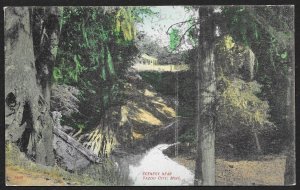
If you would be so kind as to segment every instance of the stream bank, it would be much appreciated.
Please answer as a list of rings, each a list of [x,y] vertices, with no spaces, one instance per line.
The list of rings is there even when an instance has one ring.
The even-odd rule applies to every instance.
[[[216,158],[216,185],[221,186],[240,186],[248,185],[246,186],[269,185],[284,185],[284,177],[285,163],[286,157],[282,155],[277,154],[275,155],[271,155],[258,157],[252,160],[246,160],[232,159]],[[195,160],[190,155],[181,154],[177,157],[171,157],[172,160],[185,167],[191,171],[195,171]]]
[[[131,185],[138,186],[148,185],[155,186],[163,186],[184,185],[193,185],[194,175],[191,171],[184,166],[174,161],[167,156],[163,154],[163,150],[171,146],[174,146],[174,144],[160,144],[152,148],[142,155],[134,156],[134,158],[139,158],[129,164],[129,178],[131,181]],[[126,161],[128,162],[128,158]]]

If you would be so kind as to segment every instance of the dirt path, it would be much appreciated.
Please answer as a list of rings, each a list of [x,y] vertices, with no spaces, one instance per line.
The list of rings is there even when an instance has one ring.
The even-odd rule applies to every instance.
[[[171,65],[154,65],[140,64],[136,64],[132,66],[132,67],[139,72],[144,71],[148,71],[165,72],[176,72],[185,71],[189,70],[189,66],[185,64]]]
[[[261,160],[255,160],[247,161],[249,160],[232,161],[221,159],[216,159],[216,185],[234,186],[237,185],[284,185],[285,157],[283,156],[270,156],[259,159]],[[37,172],[27,171],[14,166],[10,165],[6,167],[6,185],[11,186],[66,186],[71,184],[66,182],[63,178],[56,175],[47,174],[42,172]],[[192,171],[194,171],[195,164],[195,160],[189,160],[184,157],[176,157],[178,158],[173,158],[173,160],[186,167]]]
[[[11,186],[63,186],[67,185],[65,183],[62,179],[56,178],[56,179],[51,176],[39,173],[33,172],[27,172],[23,170],[19,170],[18,168],[12,166],[8,166],[7,168],[6,166],[6,185]]]
[[[285,158],[284,156],[266,156],[259,160],[255,160],[247,161],[249,160],[234,161],[230,161],[222,159],[216,159],[216,185],[223,185],[227,186],[236,185],[284,185]],[[195,165],[195,160],[189,160],[183,157],[178,157],[173,159],[174,160],[190,169],[192,171],[194,171]]]

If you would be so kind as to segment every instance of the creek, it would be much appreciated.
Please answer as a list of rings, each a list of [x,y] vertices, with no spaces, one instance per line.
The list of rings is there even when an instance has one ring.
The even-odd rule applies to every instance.
[[[135,186],[170,186],[193,185],[194,181],[194,174],[189,170],[185,167],[172,160],[168,156],[164,155],[162,151],[176,144],[159,144],[146,152],[141,159],[134,164],[129,164],[129,178]]]
[[[127,172],[128,178],[130,182],[130,185],[139,186],[185,186],[194,185],[194,176],[193,172],[189,170],[184,166],[179,164],[164,154],[163,155],[163,150],[164,150],[171,146],[175,146],[175,156],[178,156],[178,143],[172,144],[159,144],[151,148],[145,153],[141,155],[132,155],[132,158],[127,157],[130,161],[125,161],[128,163]],[[180,93],[189,92],[184,87],[189,85],[184,85],[180,87],[180,83],[185,82],[185,75],[190,74],[187,72],[160,72],[162,73],[154,72],[146,72],[139,72],[143,79],[144,80],[153,86],[155,90],[166,96],[170,96],[174,98],[175,104],[176,120],[179,121],[178,115],[179,117],[180,107],[179,103],[180,101]],[[179,126],[179,122],[176,122],[174,133],[174,142],[178,142],[179,132],[178,130]],[[184,100],[183,106],[187,102],[185,98],[189,100],[191,99],[191,97],[181,96]],[[185,109],[183,112],[188,113]]]

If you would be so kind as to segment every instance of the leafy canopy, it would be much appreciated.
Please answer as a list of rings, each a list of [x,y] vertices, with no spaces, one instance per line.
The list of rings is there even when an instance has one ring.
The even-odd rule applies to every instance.
[[[71,125],[80,128],[84,128],[83,126],[94,126],[98,124],[107,109],[116,104],[121,104],[122,98],[122,86],[124,79],[122,74],[130,65],[130,61],[137,52],[134,42],[136,34],[135,21],[136,14],[133,13],[137,8],[123,7],[118,7],[106,12],[104,8],[76,7],[69,7],[64,9],[60,16],[61,39],[59,45],[57,59],[58,64],[53,68],[53,79],[55,83],[73,85],[79,88],[81,93],[80,100],[80,111],[82,115],[78,115],[70,120],[66,119],[64,120]]]

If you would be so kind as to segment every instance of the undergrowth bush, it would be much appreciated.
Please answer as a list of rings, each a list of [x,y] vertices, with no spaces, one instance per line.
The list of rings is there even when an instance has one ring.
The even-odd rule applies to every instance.
[[[24,153],[19,151],[18,147],[11,143],[5,143],[5,167],[9,167],[14,170],[17,170],[23,173],[34,176],[43,176],[47,178],[55,180],[62,181],[67,185],[81,185],[96,186],[117,185],[121,185],[117,177],[119,174],[113,162],[107,159],[103,164],[93,164],[88,167],[88,169],[84,170],[84,173],[79,171],[72,173],[64,170],[56,165],[52,167],[50,166],[46,166],[38,164],[28,159]]]

